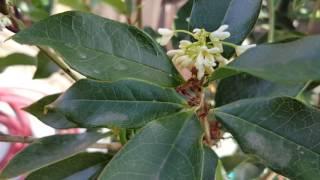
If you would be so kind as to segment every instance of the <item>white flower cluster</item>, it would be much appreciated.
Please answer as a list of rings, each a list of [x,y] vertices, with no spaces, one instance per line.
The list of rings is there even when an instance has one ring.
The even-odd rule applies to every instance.
[[[174,36],[175,32],[181,32],[186,33],[192,36],[196,40],[193,42],[186,40],[182,40],[179,45],[179,49],[171,50],[167,51],[167,55],[172,58],[173,63],[177,66],[183,68],[187,68],[191,70],[194,66],[197,70],[197,77],[200,81],[205,75],[205,74],[209,75],[213,73],[214,69],[217,65],[222,66],[228,64],[229,60],[223,57],[222,54],[224,50],[222,45],[227,45],[235,48],[238,56],[244,52],[248,49],[254,47],[255,45],[240,46],[230,43],[222,41],[232,36],[227,30],[229,25],[221,25],[217,30],[212,32],[208,32],[203,29],[194,29],[192,33],[187,31],[179,30],[174,31],[167,29],[160,28],[157,32],[163,36],[159,40],[160,45],[166,45],[170,40]]]
[[[6,16],[2,15],[1,17],[0,15],[0,30],[1,30],[7,26],[10,26],[12,23],[10,19]]]

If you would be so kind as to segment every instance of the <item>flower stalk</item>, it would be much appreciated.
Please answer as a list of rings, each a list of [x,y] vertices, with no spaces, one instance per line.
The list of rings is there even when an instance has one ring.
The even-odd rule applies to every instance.
[[[184,30],[173,30],[161,28],[157,32],[163,36],[157,41],[162,45],[166,45],[176,33],[184,33],[190,35],[195,41],[181,40],[178,49],[169,50],[167,54],[172,60],[176,67],[189,69],[193,76],[184,84],[175,89],[177,92],[186,97],[190,106],[195,108],[195,109],[204,131],[204,141],[208,146],[212,146],[219,137],[216,134],[220,133],[220,129],[217,125],[212,129],[208,116],[210,108],[210,104],[206,100],[203,86],[207,83],[207,77],[211,75],[219,67],[228,65],[231,61],[223,56],[224,46],[227,46],[235,49],[236,55],[239,56],[249,49],[255,47],[256,44],[239,46],[230,42],[224,41],[231,36],[231,33],[227,31],[229,25],[223,25],[213,32],[209,32],[204,29],[195,29],[191,32]],[[213,136],[211,134],[213,130]]]

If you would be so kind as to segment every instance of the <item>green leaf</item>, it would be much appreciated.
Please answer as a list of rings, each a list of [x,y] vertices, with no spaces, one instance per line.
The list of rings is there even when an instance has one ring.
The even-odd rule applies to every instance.
[[[50,104],[56,100],[60,95],[61,94],[54,94],[45,97],[25,108],[23,109],[35,116],[44,123],[54,128],[58,129],[62,129],[75,128],[79,127],[77,124],[69,120],[62,114],[58,112],[53,112],[55,113],[46,110],[46,106]]]
[[[35,24],[30,28],[22,31],[15,35],[13,39],[21,43],[36,45],[41,45],[50,46],[61,54],[65,60],[73,69],[90,78],[105,81],[113,81],[126,78],[135,78],[150,81],[165,86],[175,86],[181,83],[181,78],[173,65],[161,48],[152,38],[142,31],[132,26],[107,19],[91,14],[71,11],[52,16],[47,19]]]
[[[150,180],[154,179],[165,180],[169,179],[182,180],[192,180],[196,179],[203,180],[212,180],[214,177],[217,161],[217,157],[211,149],[203,146],[202,141],[202,129],[198,119],[192,112],[181,112],[181,113],[154,121],[145,126],[138,134],[134,136],[124,148],[113,158],[100,175],[99,179],[115,180],[124,180],[128,179],[135,180]]]
[[[59,69],[59,67],[51,61],[51,60],[44,52],[40,51],[37,56],[37,69],[33,77],[35,79],[45,78],[49,77],[53,73],[58,71]]]
[[[189,26],[190,16],[193,5],[193,0],[188,0],[179,10],[176,15],[174,22],[175,29],[184,30],[189,30]],[[172,38],[172,42],[175,48],[178,48],[179,42],[180,41],[189,37],[189,35],[182,33],[178,33],[177,35]]]
[[[27,176],[26,180],[59,180],[64,179],[73,180],[85,180],[89,179],[97,173],[99,173],[111,158],[112,156],[102,153],[80,153],[48,166],[40,169],[32,173]]]
[[[310,80],[320,80],[320,73],[319,69],[320,65],[320,55],[319,51],[320,47],[320,36],[309,36],[293,42],[276,44],[261,45],[249,50],[239,57],[234,60],[234,62],[217,70],[210,79],[211,80],[221,79],[233,75],[244,72],[263,79],[281,83],[295,83],[306,82]]]
[[[161,35],[153,29],[152,28],[152,27],[147,26],[146,28],[146,25],[143,29],[144,32],[146,33],[151,37],[156,40],[157,38],[161,37]]]
[[[231,34],[230,38],[227,39],[228,42],[231,42],[237,44],[241,44],[242,42],[248,35],[250,33],[256,22],[261,8],[262,0],[232,0],[229,5],[228,9],[225,14],[224,18],[221,24],[225,24],[229,25],[229,29],[228,30]]]
[[[194,0],[194,5],[192,9],[191,15],[190,28],[203,28],[209,31],[213,31],[217,29],[220,25],[225,24],[230,25],[228,30],[231,34],[231,37],[227,39],[228,42],[232,42],[237,44],[241,44],[244,39],[245,39],[252,29],[258,17],[260,11],[262,0],[254,0],[256,1],[248,0]]]
[[[215,180],[225,180],[227,179],[225,171],[223,166],[221,160],[218,160],[216,171],[215,176]]]
[[[36,59],[33,57],[24,54],[14,53],[16,54],[11,54],[5,57],[0,58],[0,72],[4,70],[8,67],[14,65],[35,65],[36,63]]]
[[[90,128],[99,127],[107,127],[114,126],[128,128],[134,128],[143,126],[148,122],[169,115],[174,114],[187,107],[187,102],[173,89],[169,88],[165,88],[152,84],[141,81],[133,80],[123,80],[111,83],[92,81],[94,80],[80,80],[69,89],[56,101],[47,107],[48,112],[61,114],[69,120],[78,124],[82,127]]]
[[[309,107],[294,99],[286,97],[279,97],[277,98],[263,98],[243,100],[223,106],[215,110],[214,114],[223,124],[226,129],[229,130],[236,139],[244,152],[257,156],[268,166],[273,170],[292,179],[317,179],[320,175],[319,167],[320,161],[320,145],[319,147],[320,138],[319,133],[320,125],[318,121],[320,118],[320,111],[316,109]]]
[[[225,16],[229,6],[232,0],[222,0],[224,1],[218,0],[194,0],[193,7],[191,12],[190,21],[190,27],[191,29],[198,28],[203,28],[207,30],[208,31],[213,31],[217,29],[221,24]]]
[[[293,84],[286,85],[275,83],[257,78],[247,74],[244,73],[224,79],[219,82],[215,99],[217,107],[242,99],[250,98],[265,97],[288,96],[294,97],[298,95],[305,87],[305,83]]]
[[[96,132],[89,132],[75,135],[55,135],[42,138],[38,140],[31,144],[14,157],[0,174],[0,178],[11,178],[25,173],[34,171],[62,160],[71,156],[79,152],[83,151],[89,146],[94,143],[98,140],[104,137],[104,135]]]

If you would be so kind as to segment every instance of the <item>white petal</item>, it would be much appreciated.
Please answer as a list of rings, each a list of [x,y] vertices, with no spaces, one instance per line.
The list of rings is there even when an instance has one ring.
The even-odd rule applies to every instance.
[[[157,40],[160,45],[164,46],[168,44],[171,39],[173,35],[171,36],[163,36]]]
[[[163,46],[167,44],[168,44],[168,43],[173,36],[174,35],[174,31],[173,31],[169,29],[163,28],[159,28],[158,31],[158,33],[162,35],[162,37],[158,39],[159,44]]]
[[[187,47],[187,46],[192,44],[193,43],[187,40],[181,40],[179,43],[179,48],[183,49],[183,48]]]
[[[208,51],[208,47],[206,46],[201,46],[200,49],[202,51]]]
[[[197,75],[197,79],[200,80],[201,80],[204,75],[205,71],[203,66],[199,67],[196,69],[198,70]]]
[[[174,31],[171,30],[166,28],[159,28],[158,31],[159,34],[163,36],[173,36],[174,32]]]
[[[212,32],[209,37],[213,42],[214,40],[215,39],[224,40],[230,37],[232,35],[228,32]]]
[[[204,58],[202,54],[203,53],[199,53],[199,54],[196,59],[196,63],[195,64],[200,66],[201,65],[205,64],[204,63]]]
[[[252,45],[248,45],[238,46],[235,48],[237,56],[239,56],[248,50],[248,49],[256,47],[256,44],[250,44]]]
[[[189,57],[186,55],[182,55],[184,56],[179,56],[176,60],[177,65],[179,65],[185,61],[188,61]]]
[[[193,33],[197,33],[201,32],[201,29],[197,28],[196,27],[193,31]]]
[[[175,55],[183,55],[184,53],[184,51],[180,49],[175,49],[173,50],[169,50],[167,53],[167,54],[169,57],[173,57]]]
[[[221,53],[221,49],[220,49],[216,47],[208,49],[208,52],[212,54]]]
[[[228,64],[228,60],[221,55],[217,55],[216,57],[215,55],[215,59],[221,64],[224,65]]]
[[[221,32],[226,31],[229,27],[229,25],[223,24],[225,25],[221,25],[216,31],[220,31]]]
[[[214,58],[212,57],[208,58],[207,57],[204,61],[204,65],[207,67],[212,67],[216,66],[216,63]]]
[[[223,50],[224,51],[222,43],[219,41],[213,41],[213,45],[214,47],[219,49],[221,54],[222,52],[223,54]]]
[[[180,66],[184,68],[188,67],[188,68],[192,66],[193,64],[193,63],[192,59],[188,57],[189,58],[185,58],[184,61],[180,63]]]

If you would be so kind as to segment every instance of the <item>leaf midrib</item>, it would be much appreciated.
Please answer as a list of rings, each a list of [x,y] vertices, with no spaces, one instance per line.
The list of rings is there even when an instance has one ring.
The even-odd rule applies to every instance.
[[[104,56],[106,56],[108,55],[128,62],[137,64],[141,66],[144,66],[150,69],[152,69],[159,72],[164,73],[168,76],[171,77],[168,75],[172,74],[172,78],[176,79],[177,80],[181,80],[178,78],[170,72],[165,71],[165,69],[159,69],[144,63],[138,62],[131,59],[120,56],[117,56],[108,52],[106,52],[102,50],[95,49],[85,46],[82,44],[76,44],[83,48],[91,50],[101,54]],[[53,39],[49,38],[45,38],[37,37],[40,41],[52,41],[58,43],[63,44],[63,46],[67,47],[65,42],[63,41]],[[17,36],[12,39],[15,39],[16,41],[20,41],[22,39],[23,42],[23,38],[21,38],[18,36]],[[172,64],[171,65],[173,67],[169,69],[173,69],[174,68]],[[36,44],[32,42],[30,42],[33,44]],[[47,45],[45,46],[49,46],[51,45]],[[48,43],[43,43],[46,44]],[[170,64],[170,62],[168,63]]]
[[[141,101],[137,101],[121,100],[99,100],[83,99],[65,99],[64,101],[63,99],[61,103],[65,103],[69,101],[70,102],[74,101],[75,102],[91,102],[89,101],[96,102],[105,102],[117,104],[118,103],[127,103],[125,104],[133,103],[137,103],[135,104],[142,103],[146,103],[163,104],[175,105],[183,107],[187,107],[187,105],[186,104],[182,104],[173,102],[169,102],[153,101],[145,101],[147,100]]]
[[[185,128],[185,126],[191,119],[192,121],[191,117],[193,116],[193,112],[191,115],[191,112],[189,116],[188,116],[183,123],[183,124],[179,130],[175,138],[172,142],[169,150],[166,156],[161,163],[160,168],[159,166],[159,170],[156,176],[157,178],[157,180],[161,180],[159,178],[159,176],[163,168],[162,166],[166,164],[167,163],[167,159],[168,159],[172,151],[175,147],[176,142],[177,142],[180,137],[180,136]],[[192,165],[193,172],[192,170],[193,177],[194,179],[195,175],[194,168]]]
[[[80,151],[74,151],[66,156],[58,158],[57,159],[44,164],[42,165],[44,166],[40,166],[37,168],[32,169],[30,172],[34,172],[41,169],[42,168],[46,167],[53,164],[61,161],[65,159],[73,156],[78,153],[84,151],[82,150]],[[94,137],[96,138],[91,137],[90,140],[94,139],[98,139],[96,141],[104,137],[102,135],[101,133],[99,137]],[[87,147],[96,142],[92,142],[90,143],[86,143],[88,144],[90,145],[86,146]],[[47,140],[49,138],[50,138],[53,136],[49,136],[44,138],[48,138],[44,140]],[[36,143],[41,143],[41,141],[36,141],[38,142],[33,142]],[[52,135],[57,137],[61,135]],[[81,134],[79,135],[83,135],[85,134]],[[1,180],[1,176],[0,174],[0,178]],[[87,133],[89,137],[89,135],[87,132],[86,135]],[[85,150],[87,148],[84,148],[84,149]],[[98,133],[97,136],[99,135]],[[4,168],[3,170],[5,170]]]
[[[216,113],[219,113],[224,114],[228,116],[230,116],[236,119],[238,119],[243,122],[243,123],[248,124],[251,126],[255,126],[261,128],[261,130],[262,130],[268,133],[280,138],[281,139],[285,140],[297,146],[299,146],[303,148],[307,151],[308,151],[313,154],[314,154],[319,157],[320,155],[320,154],[319,154],[311,149],[310,149],[304,145],[299,144],[285,137],[283,137],[280,135],[272,131],[261,126],[257,124],[255,124],[245,120],[244,119],[237,116],[220,111],[217,109],[216,108]]]

